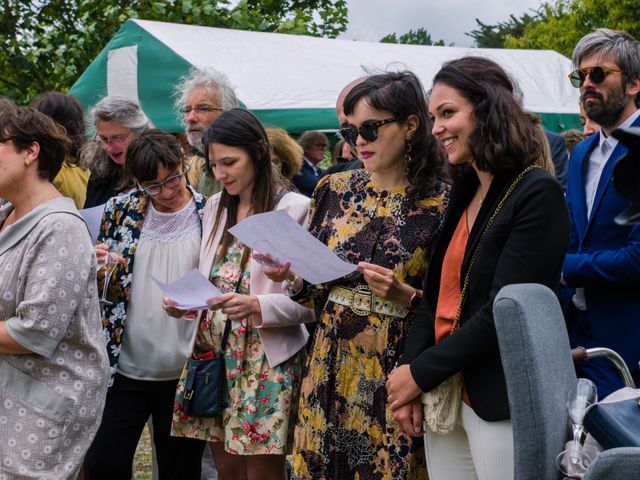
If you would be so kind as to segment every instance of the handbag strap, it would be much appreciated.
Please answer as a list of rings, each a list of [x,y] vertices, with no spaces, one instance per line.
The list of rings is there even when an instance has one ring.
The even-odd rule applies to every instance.
[[[538,165],[530,165],[519,174],[510,186],[489,219],[472,254],[469,266],[464,281],[460,299],[450,334],[454,332],[459,326],[460,319],[464,301],[470,281],[470,274],[476,260],[477,254],[485,235],[493,223],[498,214],[513,191],[527,173],[535,168],[543,168]]]

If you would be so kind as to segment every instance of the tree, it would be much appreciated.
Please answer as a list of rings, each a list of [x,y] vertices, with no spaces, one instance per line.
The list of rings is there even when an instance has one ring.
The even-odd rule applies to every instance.
[[[415,45],[440,46],[445,46],[444,40],[433,41],[430,34],[423,28],[420,28],[415,31],[411,30],[398,38],[395,32],[387,35],[380,40],[380,42],[385,43],[414,44]]]
[[[228,0],[172,0],[166,1],[144,0],[2,0],[4,13],[0,18],[0,43],[5,46],[0,50],[0,95],[6,95],[20,103],[28,103],[43,92],[56,89],[66,91],[127,19],[134,18],[238,29],[333,37],[347,29],[347,0],[242,0],[233,8]]]
[[[522,35],[507,37],[504,45],[509,48],[544,49],[553,49],[567,56],[571,56],[572,51],[581,37],[597,28],[604,27],[628,32],[636,38],[640,38],[640,2],[636,0],[554,0],[543,5],[544,13],[544,18],[537,22],[533,22],[526,26]]]
[[[542,7],[537,10],[532,10],[531,13],[526,13],[517,19],[512,13],[507,21],[499,22],[494,25],[489,25],[482,22],[476,18],[476,23],[478,24],[478,28],[464,34],[474,39],[475,45],[480,48],[505,48],[505,42],[508,37],[521,37],[524,33],[525,29],[530,25],[545,20],[545,11]]]

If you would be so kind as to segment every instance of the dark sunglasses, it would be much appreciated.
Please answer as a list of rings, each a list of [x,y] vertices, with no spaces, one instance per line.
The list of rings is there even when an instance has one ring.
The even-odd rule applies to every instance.
[[[374,142],[378,137],[378,129],[382,126],[393,122],[398,121],[395,117],[382,120],[368,120],[362,123],[362,125],[358,128],[352,126],[343,128],[338,131],[341,137],[351,146],[355,146],[358,135],[368,142]]]
[[[592,67],[577,69],[571,72],[568,77],[573,87],[578,88],[582,87],[587,76],[589,76],[592,82],[596,84],[602,83],[610,73],[617,72],[623,73],[623,70],[613,68],[609,68],[597,66]]]

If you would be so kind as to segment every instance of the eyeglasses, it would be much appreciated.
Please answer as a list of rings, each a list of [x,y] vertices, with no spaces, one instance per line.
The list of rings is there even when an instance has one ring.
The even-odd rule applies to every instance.
[[[183,176],[187,175],[189,169],[187,169],[182,173],[180,173],[167,178],[163,182],[156,184],[150,185],[143,189],[142,188],[142,192],[154,197],[160,194],[163,188],[172,189],[176,188],[180,183]]]
[[[186,106],[180,109],[181,113],[186,115],[193,111],[197,114],[202,114],[209,113],[217,111],[223,111],[223,108],[215,107],[207,105],[197,105],[195,106]]]
[[[340,136],[351,146],[355,146],[358,135],[368,142],[374,142],[378,137],[378,129],[382,126],[397,121],[396,117],[382,120],[368,120],[362,123],[362,125],[358,128],[352,126],[343,128],[338,131]]]
[[[103,137],[97,134],[94,139],[99,141],[103,146],[108,146],[119,145],[123,143],[129,136],[132,133],[131,130],[126,134],[120,134],[109,137]]]
[[[324,150],[328,148],[328,145],[325,143],[317,143],[313,144],[314,147],[323,149]]]
[[[624,73],[623,70],[598,66],[596,66],[573,70],[568,77],[573,87],[578,88],[582,87],[587,76],[589,76],[592,82],[596,84],[602,83],[610,73],[617,72]]]

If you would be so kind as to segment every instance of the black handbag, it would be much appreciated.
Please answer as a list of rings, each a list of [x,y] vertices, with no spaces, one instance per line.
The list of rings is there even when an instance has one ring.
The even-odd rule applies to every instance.
[[[640,406],[638,397],[626,400],[609,403],[599,403],[592,406],[587,410],[584,420],[584,427],[604,449],[623,447],[640,447]]]
[[[224,352],[230,330],[231,323],[227,318],[220,348],[213,358],[196,360],[192,356],[189,360],[187,366],[187,374],[185,380],[182,404],[184,412],[187,416],[204,417],[213,417],[221,413],[227,406],[224,400],[224,391],[226,384],[226,376]]]

